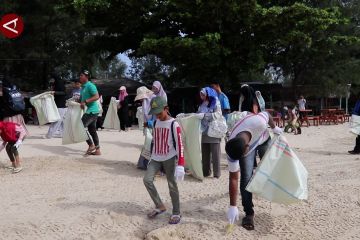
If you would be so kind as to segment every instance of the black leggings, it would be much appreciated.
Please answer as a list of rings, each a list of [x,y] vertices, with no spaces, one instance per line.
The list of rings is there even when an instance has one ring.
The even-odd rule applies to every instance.
[[[14,146],[15,144],[15,142],[8,142],[6,146],[6,151],[9,157],[11,162],[14,162],[16,157],[18,156],[18,151],[16,147]]]
[[[99,139],[97,133],[96,124],[98,116],[97,114],[87,113],[83,115],[82,120],[83,124],[86,129],[87,126],[87,133],[89,137],[89,139],[85,142],[87,142],[89,146],[93,144],[93,142],[96,147],[99,147]]]

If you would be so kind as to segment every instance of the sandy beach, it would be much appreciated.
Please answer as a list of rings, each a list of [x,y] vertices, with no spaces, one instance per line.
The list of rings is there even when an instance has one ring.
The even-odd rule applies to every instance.
[[[48,127],[29,126],[31,134],[20,148],[24,171],[18,174],[12,174],[5,166],[9,165],[5,150],[0,153],[0,214],[0,239],[12,240],[17,239],[62,239],[67,240],[84,239],[88,240],[107,239],[149,239],[153,240],[182,239],[306,239],[360,239],[360,155],[350,155],[346,152],[354,147],[355,135],[348,132],[348,124],[303,128],[302,135],[285,134],[286,138],[306,167],[309,173],[309,201],[289,206],[274,204],[255,196],[255,231],[247,231],[240,226],[240,220],[231,234],[226,235],[225,228],[227,223],[226,212],[229,204],[228,193],[228,174],[225,153],[222,159],[222,175],[220,179],[207,178],[202,183],[190,177],[179,183],[182,215],[182,223],[171,227],[167,222],[171,212],[171,202],[165,177],[158,177],[155,183],[168,209],[166,213],[153,220],[147,219],[146,213],[153,208],[153,204],[143,184],[144,172],[135,168],[143,141],[142,131],[134,130],[123,132],[104,130],[99,132],[102,156],[82,157],[87,143],[61,146],[61,139],[43,139]],[[240,219],[243,215],[242,208],[239,200]]]

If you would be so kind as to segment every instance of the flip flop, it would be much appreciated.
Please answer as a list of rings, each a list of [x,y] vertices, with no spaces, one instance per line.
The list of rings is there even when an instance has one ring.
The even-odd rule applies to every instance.
[[[251,231],[249,230],[254,230],[254,215],[246,215],[242,220],[242,227],[246,228],[244,229]]]
[[[181,215],[172,215],[169,220],[169,224],[178,224],[181,220]]]
[[[149,219],[153,219],[154,218],[158,215],[163,213],[166,212],[166,209],[163,210],[159,209],[155,208],[157,209],[155,209],[151,212],[148,214],[147,215]]]
[[[95,146],[94,148],[89,148],[84,155],[92,155],[92,153],[96,151],[96,150]]]

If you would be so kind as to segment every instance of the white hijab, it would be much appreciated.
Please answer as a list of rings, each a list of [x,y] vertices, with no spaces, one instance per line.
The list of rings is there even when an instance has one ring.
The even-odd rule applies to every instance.
[[[160,82],[159,81],[155,81],[152,86],[156,88],[157,90],[158,88],[158,93],[154,95],[164,97],[166,100],[167,102],[167,95],[162,86]]]

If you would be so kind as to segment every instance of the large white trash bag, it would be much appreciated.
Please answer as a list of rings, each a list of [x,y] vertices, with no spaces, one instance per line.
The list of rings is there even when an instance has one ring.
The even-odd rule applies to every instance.
[[[80,104],[76,102],[67,100],[66,104],[67,108],[67,112],[65,116],[64,125],[64,130],[62,139],[62,143],[63,145],[77,143],[86,141],[88,138],[86,131],[81,119],[82,117],[83,111],[80,107]]]
[[[202,168],[202,163],[201,140],[201,122],[196,116],[192,115],[186,115],[180,114],[182,115],[178,115],[176,119],[181,127],[182,131],[182,137],[184,144],[184,155],[186,166],[191,172],[194,177],[200,180],[204,179]]]
[[[142,155],[145,159],[150,160],[151,158],[151,146],[153,138],[152,131],[152,129],[146,128],[144,128],[144,130],[145,140],[144,145],[141,152],[141,157]]]
[[[144,126],[144,116],[143,112],[142,107],[138,107],[137,109],[136,116],[137,120],[138,118],[138,122],[139,130],[142,131],[144,130],[143,124]]]
[[[270,146],[263,157],[261,162],[251,180],[246,188],[247,191],[254,193],[270,201],[282,204],[289,204],[298,202],[307,199],[308,195],[307,181],[308,173],[306,169],[293,151],[289,146],[284,136],[280,135],[281,136],[275,136]]]
[[[112,97],[110,103],[104,120],[103,127],[109,129],[113,129],[120,130],[120,122],[119,118],[117,114],[117,109],[118,104],[115,97]]]
[[[34,106],[37,113],[38,121],[39,121],[39,125],[43,125],[45,124],[59,121],[61,118],[57,107],[54,100],[54,96],[49,92],[45,92],[43,93],[35,96],[31,98],[30,99],[30,103]]]
[[[356,134],[356,135],[360,135],[360,116],[356,115],[352,115],[350,123],[350,132]]]

